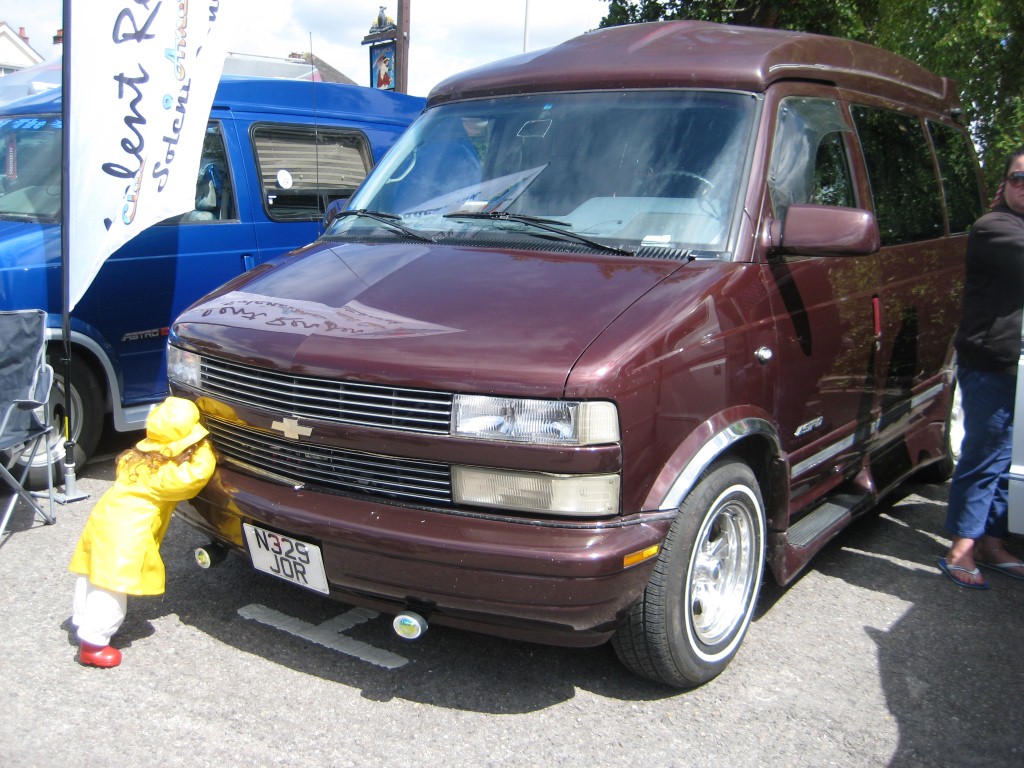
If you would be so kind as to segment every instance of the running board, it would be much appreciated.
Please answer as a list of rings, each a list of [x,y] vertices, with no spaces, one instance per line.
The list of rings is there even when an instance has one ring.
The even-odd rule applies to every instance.
[[[839,495],[824,502],[788,528],[786,540],[790,546],[799,548],[806,547],[817,540],[825,533],[841,523],[848,523],[855,510],[866,498],[855,495]]]

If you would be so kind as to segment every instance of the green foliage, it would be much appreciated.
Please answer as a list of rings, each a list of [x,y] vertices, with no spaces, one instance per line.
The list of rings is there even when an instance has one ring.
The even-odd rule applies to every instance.
[[[609,12],[599,24],[603,27],[650,21],[680,19],[693,19],[739,25],[798,29],[825,34],[842,35],[848,37],[862,37],[866,31],[861,18],[865,7],[878,5],[876,1],[828,3],[799,0],[792,2],[769,2],[765,0],[683,0],[660,2],[653,0],[609,0]]]
[[[990,190],[997,184],[1007,154],[1024,143],[1024,3],[1019,0],[814,0],[678,0],[658,3],[653,0],[608,0],[609,11],[599,26],[673,19],[699,19],[721,23],[794,29],[860,40],[891,50],[957,82],[968,123],[978,146]]]

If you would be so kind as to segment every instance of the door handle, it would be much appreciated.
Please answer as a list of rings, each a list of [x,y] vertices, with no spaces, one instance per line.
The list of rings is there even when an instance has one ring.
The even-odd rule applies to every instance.
[[[874,330],[876,352],[881,350],[882,329],[880,301],[879,297],[872,297],[872,307]]]

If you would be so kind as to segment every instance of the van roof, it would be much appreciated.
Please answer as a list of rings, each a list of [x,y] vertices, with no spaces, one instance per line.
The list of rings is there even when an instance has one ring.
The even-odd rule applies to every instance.
[[[792,31],[723,25],[697,21],[671,21],[624,25],[592,31],[551,48],[495,62],[452,77],[435,86],[428,97],[429,105],[451,100],[530,92],[631,88],[698,87],[763,92],[772,82],[794,79],[816,81],[914,103],[933,110],[949,112],[960,105],[953,83],[902,57],[873,46],[849,40]]]
[[[424,104],[424,98],[382,91],[364,86],[256,77],[226,75],[221,78],[213,103],[213,108],[271,113],[313,115],[314,111],[334,117],[348,117],[361,122],[377,122],[407,124],[421,112]],[[0,107],[0,115],[36,114],[59,111],[61,107],[61,88],[55,88],[43,93],[21,99]]]

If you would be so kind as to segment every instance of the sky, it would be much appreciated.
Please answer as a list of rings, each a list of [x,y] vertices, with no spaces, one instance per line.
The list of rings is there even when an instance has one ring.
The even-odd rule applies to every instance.
[[[606,0],[410,0],[410,37],[409,92],[424,97],[433,86],[452,74],[524,52],[549,47],[595,28],[609,8]],[[380,0],[224,0],[244,3],[243,17],[229,50],[234,52],[287,58],[291,52],[311,52],[361,85],[370,85],[369,47],[360,43],[376,19],[381,4]],[[24,26],[31,47],[46,59],[54,53],[52,37],[62,25],[62,0],[0,0],[0,18],[16,31]],[[384,12],[397,20],[398,0],[392,0]],[[89,0],[82,0],[74,9],[88,7]]]

